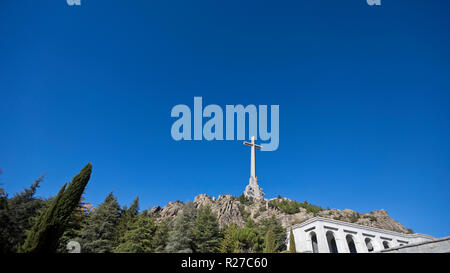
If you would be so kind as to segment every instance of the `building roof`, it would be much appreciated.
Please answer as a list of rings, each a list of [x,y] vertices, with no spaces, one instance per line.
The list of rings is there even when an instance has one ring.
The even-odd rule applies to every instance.
[[[442,252],[450,252],[450,247],[449,249],[450,243],[450,236],[447,237],[445,237],[428,241],[403,245],[377,251],[376,252],[388,253],[389,252],[403,252],[400,250],[404,250],[409,248],[412,249],[416,249],[412,251],[415,252],[420,252],[422,251],[417,251],[417,249],[421,249],[422,246],[430,245],[434,245],[435,246],[431,248],[436,248],[441,251],[436,251],[437,253]],[[430,251],[425,251],[427,252],[422,252],[425,253]]]
[[[333,219],[321,217],[317,216],[301,223],[293,225],[291,228],[294,230],[294,229],[301,228],[312,223],[317,222],[324,222],[352,228],[363,229],[367,230],[368,231],[379,232],[392,235],[395,236],[400,236],[410,238],[426,238],[431,240],[435,240],[436,238],[430,235],[423,234],[417,233],[411,234],[407,234],[384,229],[376,228],[363,225],[356,224]]]

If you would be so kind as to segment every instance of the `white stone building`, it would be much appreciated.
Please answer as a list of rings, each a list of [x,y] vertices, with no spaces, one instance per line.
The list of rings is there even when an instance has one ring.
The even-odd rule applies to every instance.
[[[300,224],[292,226],[297,253],[361,253],[376,252],[395,247],[403,246],[403,245],[420,243],[435,240],[433,236],[421,234],[407,234],[365,226],[336,220],[319,217],[315,217]],[[289,250],[289,235],[290,229],[289,227],[287,245]]]

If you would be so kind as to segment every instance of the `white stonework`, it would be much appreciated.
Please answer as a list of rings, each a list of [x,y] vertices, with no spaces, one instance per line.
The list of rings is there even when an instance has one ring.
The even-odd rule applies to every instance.
[[[409,244],[415,244],[435,240],[433,236],[421,234],[407,234],[360,225],[321,217],[315,217],[300,224],[292,226],[296,249],[297,253],[361,253],[376,252]],[[289,250],[289,238],[290,228],[288,228],[287,246]]]
[[[384,253],[450,253],[450,235],[449,237],[445,237],[431,241],[422,242],[418,243],[414,243],[396,247],[395,247],[378,251]]]

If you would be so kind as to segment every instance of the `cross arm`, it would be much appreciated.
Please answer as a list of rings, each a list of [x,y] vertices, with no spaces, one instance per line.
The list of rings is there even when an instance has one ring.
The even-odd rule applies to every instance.
[[[243,144],[250,147],[254,146],[256,148],[261,150],[262,148],[262,146],[255,144],[253,144],[248,142],[244,142]]]

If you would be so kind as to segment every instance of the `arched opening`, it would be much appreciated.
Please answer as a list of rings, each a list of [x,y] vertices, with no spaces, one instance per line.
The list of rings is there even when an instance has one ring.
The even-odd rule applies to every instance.
[[[372,239],[366,238],[365,241],[368,251],[368,252],[372,252],[374,250],[371,240]]]
[[[332,231],[328,231],[327,233],[326,231],[326,236],[330,253],[338,253],[338,251],[336,241],[334,235]]]
[[[349,235],[347,235],[346,238],[347,243],[350,253],[357,253],[356,247],[353,239],[353,236]]]
[[[319,253],[318,249],[317,236],[315,232],[311,232],[310,235],[312,247],[313,253]]]
[[[383,241],[383,245],[384,249],[388,249],[390,247],[388,242],[387,241]]]

